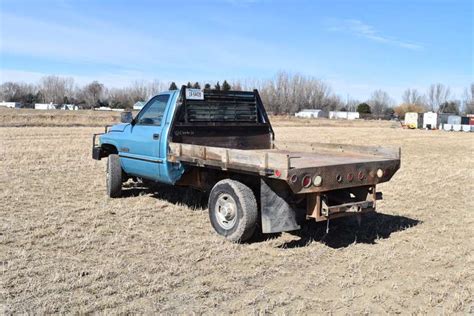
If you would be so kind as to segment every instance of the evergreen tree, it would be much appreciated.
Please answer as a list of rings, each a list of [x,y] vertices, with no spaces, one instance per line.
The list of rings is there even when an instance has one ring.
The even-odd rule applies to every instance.
[[[169,88],[170,91],[174,90],[178,90],[178,88],[175,82],[172,82]]]
[[[219,82],[217,82],[214,88],[214,90],[220,91],[221,90],[221,86],[220,86]]]
[[[197,82],[195,82],[193,86],[194,89],[201,89],[200,84]]]
[[[225,91],[230,91],[231,89],[231,87],[229,83],[225,80],[224,81],[222,86],[222,90]]]
[[[371,109],[369,105],[366,103],[362,103],[357,106],[357,112],[361,113],[362,114],[369,114],[371,113]]]
[[[440,105],[439,110],[440,113],[448,113],[459,114],[459,104],[455,101],[447,101]]]

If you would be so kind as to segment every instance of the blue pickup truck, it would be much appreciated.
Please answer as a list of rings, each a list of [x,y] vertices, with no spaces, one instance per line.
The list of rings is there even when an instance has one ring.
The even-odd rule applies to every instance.
[[[257,90],[251,91],[223,91],[190,89],[183,86],[180,90],[163,92],[151,98],[135,117],[122,116],[122,123],[106,128],[105,133],[93,135],[92,158],[98,160],[107,157],[107,195],[114,199],[121,196],[123,183],[130,180],[145,183],[159,182],[175,186],[188,186],[209,193],[208,203],[210,222],[217,233],[234,242],[247,241],[258,230],[269,233],[297,230],[305,220],[325,221],[334,218],[375,211],[376,201],[382,198],[381,192],[376,192],[376,185],[389,180],[400,167],[400,149],[307,142],[276,143],[275,134]],[[306,138],[317,138],[317,135],[305,135]]]

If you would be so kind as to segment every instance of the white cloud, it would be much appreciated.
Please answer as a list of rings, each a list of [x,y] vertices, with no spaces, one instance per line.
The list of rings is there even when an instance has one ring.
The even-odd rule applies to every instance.
[[[424,48],[422,44],[414,42],[401,40],[388,36],[380,34],[374,27],[356,19],[348,19],[344,20],[335,22],[338,24],[327,28],[332,31],[336,31],[349,32],[358,36],[377,42],[381,43],[400,47],[412,50],[420,50]]]

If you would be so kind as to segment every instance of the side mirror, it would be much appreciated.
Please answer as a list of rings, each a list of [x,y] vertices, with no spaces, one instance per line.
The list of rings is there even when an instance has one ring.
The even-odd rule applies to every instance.
[[[131,112],[127,111],[128,112],[122,112],[121,115],[121,122],[124,123],[132,123],[133,120],[133,116]]]

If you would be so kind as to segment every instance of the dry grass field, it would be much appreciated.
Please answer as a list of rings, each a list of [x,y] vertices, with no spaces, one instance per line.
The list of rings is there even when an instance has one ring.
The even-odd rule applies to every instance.
[[[325,223],[307,225],[300,231],[257,238],[246,244],[231,244],[215,234],[209,223],[204,197],[190,191],[158,186],[152,190],[138,187],[129,187],[123,199],[108,199],[105,194],[105,161],[91,160],[91,133],[103,131],[101,127],[0,127],[0,268],[1,282],[0,307],[3,313],[80,313],[95,312],[112,313],[223,314],[229,313],[248,314],[314,314],[318,313],[351,314],[416,314],[433,314],[474,313],[474,134],[436,131],[404,130],[391,123],[372,122],[326,123],[277,120],[275,128],[279,140],[313,141],[402,146],[402,167],[390,182],[380,186],[385,198],[378,205],[378,213],[363,219],[361,228],[352,218],[331,221],[329,234],[325,234]],[[4,109],[0,114],[2,126],[23,126],[43,120],[36,117],[19,118]],[[78,118],[51,118],[60,125],[67,125]],[[88,118],[79,118],[86,126]]]

